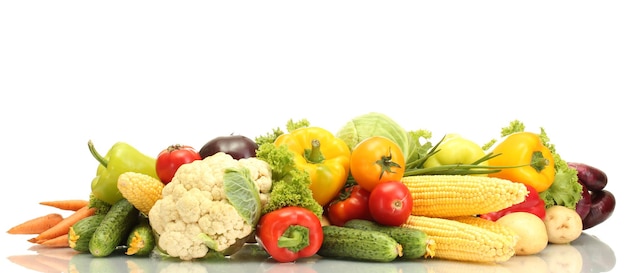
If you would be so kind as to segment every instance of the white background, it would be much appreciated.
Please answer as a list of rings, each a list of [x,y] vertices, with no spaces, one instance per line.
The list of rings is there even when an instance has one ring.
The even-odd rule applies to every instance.
[[[613,241],[624,233],[617,226],[623,217],[624,181],[623,93],[626,89],[626,9],[622,1],[268,1],[171,2],[159,1],[3,1],[0,5],[0,139],[3,145],[0,160],[4,188],[1,193],[2,230],[27,219],[55,210],[38,205],[38,201],[87,197],[97,164],[86,149],[89,138],[103,154],[114,143],[122,140],[153,156],[170,144],[183,143],[199,148],[213,137],[235,133],[255,137],[285,124],[286,120],[306,118],[313,124],[335,132],[352,117],[371,111],[386,113],[407,129],[429,129],[438,137],[446,133],[457,132],[482,144],[499,135],[500,129],[516,118],[523,121],[532,132],[544,127],[564,159],[586,163],[603,169],[609,176],[608,189],[618,197],[617,210],[610,220],[586,232],[608,242],[622,257],[626,251]],[[8,262],[6,256],[27,251],[26,237],[3,235],[0,259],[2,271],[18,272],[26,269]],[[615,273],[626,267],[618,261]]]

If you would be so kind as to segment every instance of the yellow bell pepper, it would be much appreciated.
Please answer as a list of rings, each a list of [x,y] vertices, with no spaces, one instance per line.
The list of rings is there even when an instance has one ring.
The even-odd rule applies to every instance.
[[[519,166],[514,168],[505,168],[498,172],[489,174],[492,177],[497,177],[523,183],[534,188],[538,192],[542,192],[548,189],[554,181],[556,171],[554,159],[552,154],[548,147],[544,146],[539,135],[531,132],[518,132],[509,135],[500,143],[493,148],[492,152],[499,155],[494,157],[489,160],[489,165],[506,166]]]
[[[344,186],[347,180],[349,172],[350,150],[346,143],[341,139],[336,137],[330,132],[322,128],[316,127],[303,127],[281,135],[275,140],[274,145],[278,146],[287,145],[288,149],[296,154],[294,158],[296,166],[308,172],[311,180],[310,188],[313,194],[313,198],[322,206],[328,204],[339,192]]]

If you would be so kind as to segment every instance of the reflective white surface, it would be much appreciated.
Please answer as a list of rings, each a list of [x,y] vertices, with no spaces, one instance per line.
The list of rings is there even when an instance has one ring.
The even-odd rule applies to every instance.
[[[622,260],[611,267],[611,253],[623,258],[626,252],[617,241],[623,235],[624,161],[623,131],[626,51],[624,1],[581,2],[573,1],[528,1],[507,3],[500,1],[440,1],[432,2],[320,1],[299,4],[293,1],[239,1],[164,3],[149,1],[111,1],[87,3],[83,1],[1,1],[0,6],[0,108],[0,167],[4,188],[0,190],[1,230],[52,210],[36,203],[44,200],[86,198],[97,166],[86,148],[90,138],[102,152],[119,140],[128,142],[147,154],[155,155],[170,144],[181,143],[199,147],[213,137],[235,133],[255,137],[285,124],[288,119],[308,118],[312,124],[335,132],[353,116],[372,111],[386,113],[407,129],[428,129],[435,140],[447,133],[458,133],[481,144],[499,136],[500,129],[516,118],[524,122],[532,132],[544,127],[564,159],[591,164],[607,172],[610,181],[607,187],[617,198],[617,209],[610,220],[588,231],[577,245],[554,247],[539,256],[517,258],[496,267],[479,268],[479,272],[499,271],[508,272],[576,272],[582,259],[581,272],[625,272]],[[248,270],[258,272],[335,272],[343,270],[406,272],[451,272],[472,269],[475,265],[436,260],[375,264],[311,259],[294,264],[274,264],[257,255],[246,262],[185,263],[118,257],[97,259],[81,256],[68,258],[62,250],[58,261],[29,249],[28,236],[12,236],[0,234],[0,268],[5,272],[39,272],[11,262],[8,257],[25,254],[61,269],[74,259],[84,267],[109,265],[123,272],[136,265],[145,271],[170,272],[193,270],[204,272]]]
[[[13,263],[11,272],[28,269],[37,272],[70,272],[77,273],[92,272],[111,273],[158,272],[162,273],[183,272],[207,273],[212,272],[271,272],[275,273],[300,272],[398,272],[427,272],[432,273],[455,272],[590,272],[614,272],[617,259],[616,253],[609,245],[595,236],[584,233],[579,239],[568,245],[550,245],[538,255],[526,256],[516,256],[504,263],[492,265],[467,263],[433,259],[399,260],[388,263],[382,263],[323,259],[317,256],[299,260],[293,263],[277,263],[255,244],[247,245],[235,255],[227,258],[218,258],[189,262],[184,262],[174,259],[164,259],[155,255],[145,258],[129,257],[118,251],[106,258],[95,258],[88,254],[79,254],[67,249],[45,249],[33,246],[28,252],[20,251],[15,253],[23,253],[6,257]]]

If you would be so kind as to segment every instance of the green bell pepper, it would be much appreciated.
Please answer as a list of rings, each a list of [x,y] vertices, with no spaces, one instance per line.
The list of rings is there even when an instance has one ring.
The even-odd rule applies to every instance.
[[[458,134],[447,134],[439,145],[439,151],[427,159],[424,164],[424,168],[430,168],[444,165],[465,164],[472,164],[482,158],[486,155],[485,151],[476,143],[468,139],[462,137]],[[487,165],[486,161],[479,163],[479,166]]]
[[[100,163],[97,169],[96,176],[92,181],[91,185],[92,193],[95,197],[111,205],[123,198],[117,187],[117,181],[119,176],[123,173],[132,171],[145,174],[159,179],[156,170],[156,159],[142,153],[132,146],[123,142],[118,142],[114,144],[104,157],[97,152],[91,140],[88,143],[89,149],[94,158]]]

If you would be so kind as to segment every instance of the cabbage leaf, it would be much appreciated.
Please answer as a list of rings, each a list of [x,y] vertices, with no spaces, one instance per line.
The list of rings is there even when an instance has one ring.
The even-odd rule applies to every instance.
[[[370,112],[353,118],[346,123],[335,135],[344,141],[349,146],[351,150],[359,143],[368,137],[377,136],[382,136],[388,138],[396,143],[402,151],[405,158],[407,169],[416,167],[417,162],[426,155],[432,146],[429,140],[432,135],[430,131],[422,130],[407,131],[399,124],[387,115],[377,112]]]

